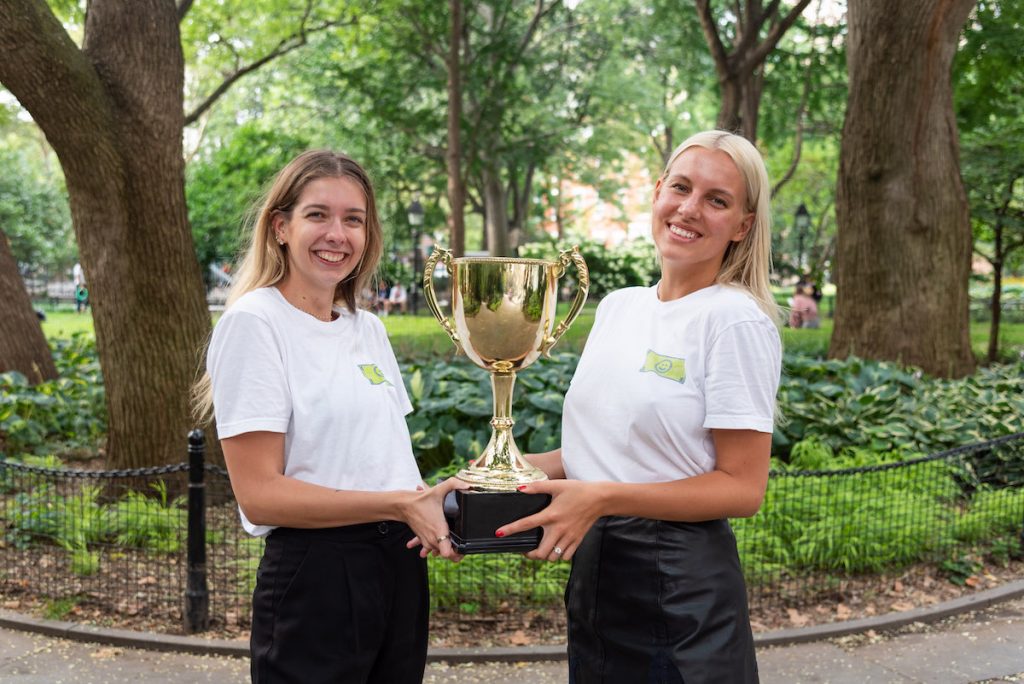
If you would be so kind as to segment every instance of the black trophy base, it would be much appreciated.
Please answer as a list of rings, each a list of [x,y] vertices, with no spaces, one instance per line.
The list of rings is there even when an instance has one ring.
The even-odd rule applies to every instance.
[[[453,546],[458,553],[465,554],[510,552],[525,553],[538,547],[544,530],[539,527],[501,538],[494,536],[498,528],[511,522],[538,512],[547,506],[551,500],[550,494],[527,494],[516,492],[483,492],[468,490],[453,490],[447,494],[444,503],[444,512],[449,524],[449,535]]]

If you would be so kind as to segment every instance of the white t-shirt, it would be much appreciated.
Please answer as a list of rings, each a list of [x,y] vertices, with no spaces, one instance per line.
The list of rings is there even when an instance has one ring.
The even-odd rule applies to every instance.
[[[781,342],[776,326],[747,293],[732,287],[715,285],[665,303],[657,298],[657,287],[623,289],[610,294],[599,305],[593,327],[565,398],[563,413],[562,456],[567,478],[642,483],[674,481],[714,470],[716,454],[710,429],[750,429],[771,434],[781,367]]]
[[[338,319],[323,323],[291,306],[274,286],[251,291],[238,299],[215,325],[206,363],[213,382],[215,416],[220,439],[255,431],[285,433],[284,475],[336,489],[374,491],[413,490],[421,481],[404,416],[412,410],[392,348],[380,319],[365,311],[340,310]],[[273,527],[252,525],[242,514],[244,529],[256,536],[266,535]]]
[[[390,292],[389,298],[392,303],[404,303],[407,299],[407,293],[403,285],[394,285]]]

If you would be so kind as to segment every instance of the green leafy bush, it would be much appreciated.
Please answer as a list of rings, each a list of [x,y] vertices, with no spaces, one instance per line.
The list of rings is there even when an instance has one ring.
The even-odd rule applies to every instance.
[[[36,540],[48,540],[71,553],[71,570],[77,574],[92,575],[100,568],[100,556],[92,545],[114,543],[165,554],[177,553],[181,547],[181,537],[186,523],[186,500],[182,496],[169,501],[166,485],[162,482],[152,483],[155,497],[132,491],[112,503],[103,502],[103,486],[84,483],[75,494],[65,495],[57,492],[51,483],[42,480],[35,486],[8,498],[3,513],[3,522],[6,529],[6,542],[23,549]]]
[[[161,553],[176,553],[181,547],[181,532],[186,529],[187,513],[186,509],[187,499],[183,495],[169,501],[166,483],[158,480],[150,485],[156,496],[148,496],[140,492],[131,491],[111,506],[110,512],[111,522],[108,533],[114,535],[118,545],[149,549]]]
[[[493,611],[508,601],[517,605],[544,605],[561,598],[570,570],[569,563],[553,563],[531,560],[519,555],[507,554],[482,554],[468,556],[456,564],[446,561],[428,563],[428,571],[432,603],[440,609],[456,609],[471,613],[483,610]]]
[[[966,495],[958,483],[962,466],[956,458],[903,463],[903,452],[873,454],[865,449],[839,458],[860,471],[824,469],[809,471],[802,468],[828,458],[828,448],[813,440],[794,450],[794,464],[780,464],[769,485],[762,508],[754,518],[732,520],[747,580],[757,583],[809,573],[833,573],[857,574],[901,568],[917,562],[942,559],[959,548],[984,549],[1004,556],[1019,553],[1019,545],[1014,545],[1024,511],[1024,490],[1019,487],[996,489],[984,484]]]
[[[30,386],[26,377],[15,371],[0,374],[0,456],[16,456],[26,453],[70,449],[95,449],[98,442],[106,432],[107,422],[104,387],[93,336],[82,333],[67,339],[57,339],[50,343],[59,375],[57,379]]]
[[[421,470],[430,478],[451,475],[481,453],[490,438],[490,421],[493,411],[489,374],[463,358],[450,363],[406,364],[403,369],[403,376],[416,410],[407,418],[413,445]],[[534,453],[550,450],[559,446],[563,395],[578,361],[578,355],[566,353],[556,354],[549,359],[543,359],[518,374],[513,398],[514,436],[521,451]]]
[[[612,248],[607,248],[603,243],[589,239],[574,240],[570,239],[557,243],[553,238],[549,241],[530,243],[519,246],[520,257],[551,259],[556,258],[561,249],[565,249],[573,244],[578,245],[590,273],[589,297],[598,301],[611,291],[632,286],[649,286],[657,282],[660,273],[653,241],[643,239],[627,241]],[[566,282],[573,290],[577,283],[575,268],[570,266],[566,274]]]
[[[904,447],[920,453],[932,453],[963,444],[983,441],[1024,430],[1024,362],[990,367],[961,380],[934,379],[892,363],[867,361],[852,357],[844,361],[818,359],[786,354],[779,396],[783,419],[773,438],[773,454],[786,458],[797,442],[812,437],[836,451],[860,447],[882,452]]]

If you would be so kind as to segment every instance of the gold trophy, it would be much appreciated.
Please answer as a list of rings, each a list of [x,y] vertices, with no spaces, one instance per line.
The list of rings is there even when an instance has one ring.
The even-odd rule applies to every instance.
[[[512,399],[516,373],[548,353],[582,310],[589,288],[589,271],[577,247],[561,252],[556,261],[493,257],[452,257],[451,251],[436,247],[424,266],[423,287],[426,303],[458,349],[464,352],[472,362],[491,373],[493,400],[492,434],[486,449],[474,463],[455,476],[471,485],[471,489],[451,491],[445,504],[452,543],[461,554],[472,553],[533,550],[539,544],[542,531],[538,528],[499,539],[493,534],[498,527],[541,510],[551,501],[548,494],[523,494],[515,491],[518,486],[545,479],[547,475],[524,460],[513,438]],[[555,326],[558,281],[570,263],[576,266],[579,287],[565,319]],[[433,286],[433,272],[440,261],[451,275],[451,321],[441,311]]]

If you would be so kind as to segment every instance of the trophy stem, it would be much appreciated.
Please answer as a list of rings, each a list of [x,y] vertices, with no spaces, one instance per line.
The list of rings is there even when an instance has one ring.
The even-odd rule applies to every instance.
[[[474,488],[491,491],[511,491],[520,485],[546,479],[546,475],[523,459],[521,453],[515,443],[512,430],[515,423],[511,410],[513,393],[516,375],[514,371],[491,371],[493,400],[492,435],[486,448],[474,465],[459,472],[457,477],[472,484]]]

